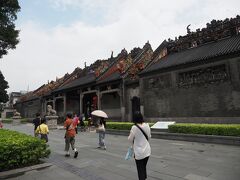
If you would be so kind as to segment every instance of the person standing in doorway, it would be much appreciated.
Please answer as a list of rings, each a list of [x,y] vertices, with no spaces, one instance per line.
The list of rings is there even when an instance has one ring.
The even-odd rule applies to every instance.
[[[78,152],[76,148],[75,147],[75,140],[76,130],[75,132],[76,125],[73,120],[72,118],[72,114],[71,113],[67,113],[67,117],[65,123],[64,121],[64,126],[66,130],[65,137],[65,147],[66,155],[64,156],[69,157],[70,155],[70,151],[69,153],[70,144],[72,149],[73,151],[74,149],[74,158],[77,158],[78,154]]]
[[[37,137],[38,135],[36,132],[37,127],[41,124],[41,120],[40,113],[36,113],[36,117],[33,121],[34,129],[34,136]]]
[[[144,123],[144,122],[142,114],[138,111],[134,113],[133,118],[133,122],[134,124],[131,129],[128,139],[133,147],[135,161],[136,163],[138,174],[138,176],[139,180],[143,180],[147,179],[147,172],[146,168],[149,157],[151,154],[151,148],[149,142],[150,137],[151,139],[151,131],[148,123]]]

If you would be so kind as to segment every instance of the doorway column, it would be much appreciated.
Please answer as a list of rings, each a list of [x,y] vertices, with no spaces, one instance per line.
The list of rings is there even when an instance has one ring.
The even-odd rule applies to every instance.
[[[80,113],[82,116],[83,110],[83,99],[84,93],[83,95],[81,91],[80,93]]]

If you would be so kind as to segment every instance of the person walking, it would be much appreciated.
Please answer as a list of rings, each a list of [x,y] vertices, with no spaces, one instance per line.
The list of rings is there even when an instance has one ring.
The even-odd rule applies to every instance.
[[[79,126],[80,124],[80,130],[81,132],[86,131],[85,126],[85,124],[83,120],[84,116],[82,115],[80,116],[79,117],[79,122],[80,120]]]
[[[151,148],[149,142],[150,137],[151,139],[151,131],[149,125],[149,124],[144,122],[142,114],[138,111],[134,113],[133,118],[133,122],[134,124],[131,129],[128,139],[133,147],[134,156],[137,168],[138,176],[139,180],[143,180],[147,179],[147,170],[146,168],[148,160],[151,154]]]
[[[43,118],[41,121],[41,123],[37,128],[35,133],[38,134],[40,134],[40,139],[41,139],[45,140],[46,144],[48,141],[48,137],[49,131],[48,127],[46,123],[46,118]]]
[[[78,124],[80,123],[79,118],[77,115],[78,114],[75,114],[73,120],[73,121],[76,126],[75,129],[77,135],[78,133]]]
[[[70,151],[69,153],[70,144],[72,149],[73,151],[74,149],[74,158],[77,158],[78,154],[78,152],[76,148],[75,147],[75,140],[76,130],[75,132],[76,125],[73,120],[72,118],[72,114],[71,113],[67,113],[67,117],[65,123],[64,121],[64,126],[66,130],[65,135],[65,149],[66,153],[65,155],[66,157],[70,157]]]
[[[36,113],[36,117],[37,118],[33,119],[34,131],[34,136],[37,137],[38,135],[36,132],[37,127],[41,124],[41,120],[40,113]]]
[[[102,117],[101,116],[99,123],[98,128],[97,126],[97,131],[99,134],[99,144],[98,148],[102,148],[102,146],[105,151],[106,149],[105,138],[105,134],[106,122],[104,118]]]

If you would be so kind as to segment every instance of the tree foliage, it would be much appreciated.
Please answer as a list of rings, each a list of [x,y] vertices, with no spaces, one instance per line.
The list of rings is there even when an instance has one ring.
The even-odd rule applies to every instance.
[[[19,0],[0,0],[0,57],[1,59],[3,55],[6,55],[9,49],[15,49],[19,41],[18,38],[19,30],[17,30],[16,31],[14,22],[17,18],[17,15],[15,14],[20,11],[20,7],[18,1]]]
[[[9,98],[6,90],[9,86],[8,87],[8,83],[5,79],[1,71],[0,72],[0,103],[3,102],[3,103],[7,102]]]

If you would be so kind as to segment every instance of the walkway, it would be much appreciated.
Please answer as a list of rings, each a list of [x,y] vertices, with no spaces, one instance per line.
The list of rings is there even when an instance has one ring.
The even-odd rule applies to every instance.
[[[51,130],[49,137],[49,144],[52,152],[50,158],[46,161],[53,164],[53,166],[40,170],[36,170],[28,172],[23,175],[13,178],[8,179],[11,180],[29,180],[35,179],[39,180],[44,179],[52,180],[55,179],[62,180],[66,179],[77,180],[137,180],[137,174],[134,160],[127,161],[123,159],[128,147],[127,136],[108,135],[106,136],[107,146],[107,151],[97,149],[97,134],[93,132],[88,132],[80,133],[76,139],[76,145],[79,151],[79,156],[76,160],[72,157],[68,158],[64,158],[64,130]],[[156,179],[157,180],[238,180],[240,176],[240,147],[236,146],[209,144],[189,142],[155,139],[151,139],[152,155],[150,158],[148,165],[148,180]],[[30,134],[32,134],[33,126],[29,124],[14,126],[5,124],[5,128],[12,129]]]

